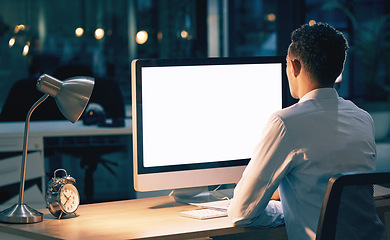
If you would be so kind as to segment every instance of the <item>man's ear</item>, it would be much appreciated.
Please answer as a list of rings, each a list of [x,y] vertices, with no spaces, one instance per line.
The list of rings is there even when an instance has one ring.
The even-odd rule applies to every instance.
[[[301,69],[301,64],[299,60],[295,59],[293,60],[291,60],[292,66],[293,74],[296,78],[300,73]]]

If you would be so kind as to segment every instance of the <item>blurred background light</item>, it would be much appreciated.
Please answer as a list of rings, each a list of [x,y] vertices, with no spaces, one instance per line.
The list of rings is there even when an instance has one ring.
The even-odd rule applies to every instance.
[[[276,19],[276,15],[274,13],[271,13],[267,14],[267,21],[272,22],[274,22]]]
[[[12,47],[15,43],[15,37],[12,37],[9,41],[9,47]]]
[[[186,30],[182,30],[180,36],[181,34],[181,37],[185,39],[186,37],[187,39],[189,35],[187,31]]]
[[[136,42],[139,44],[144,44],[148,39],[148,33],[144,30],[139,31],[136,35]]]
[[[30,46],[30,42],[28,41],[24,47],[23,50],[22,54],[24,55],[22,56],[26,56],[28,54]]]
[[[75,30],[75,34],[77,37],[81,37],[84,33],[84,29],[80,27],[79,27]]]
[[[95,31],[95,38],[99,40],[103,38],[105,33],[104,34],[104,30],[101,28],[97,28]]]

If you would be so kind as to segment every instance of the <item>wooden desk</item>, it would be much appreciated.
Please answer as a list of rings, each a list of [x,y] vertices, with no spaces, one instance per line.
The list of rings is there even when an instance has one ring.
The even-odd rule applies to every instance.
[[[0,223],[0,238],[1,232],[31,239],[185,239],[211,237],[214,239],[287,239],[285,228],[283,227],[265,229],[233,227],[227,217],[205,220],[200,220],[182,217],[178,214],[182,211],[196,209],[196,207],[182,204],[174,202],[172,197],[165,196],[153,198],[101,203],[97,204],[81,205],[78,210],[79,217],[69,216],[65,219],[58,220],[48,213],[47,209],[41,210],[44,214],[44,218],[43,222],[31,224],[10,224]]]

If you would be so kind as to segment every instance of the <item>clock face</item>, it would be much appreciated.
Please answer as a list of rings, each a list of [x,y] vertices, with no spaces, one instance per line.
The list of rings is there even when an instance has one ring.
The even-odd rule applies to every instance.
[[[76,188],[73,184],[66,184],[61,188],[60,193],[60,204],[65,213],[70,214],[68,213],[72,213],[76,211],[79,205],[80,201],[78,190]]]

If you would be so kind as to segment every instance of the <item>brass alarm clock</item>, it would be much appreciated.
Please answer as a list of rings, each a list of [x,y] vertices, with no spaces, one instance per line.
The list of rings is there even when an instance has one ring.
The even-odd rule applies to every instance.
[[[67,174],[66,169],[58,169],[54,171],[54,177],[49,181],[46,193],[46,202],[48,210],[56,217],[59,219],[64,216],[69,214],[73,214],[77,217],[76,211],[80,203],[80,198],[79,193],[75,185],[76,182],[74,178]],[[56,173],[59,171],[63,171],[65,173],[65,177],[56,177]]]

